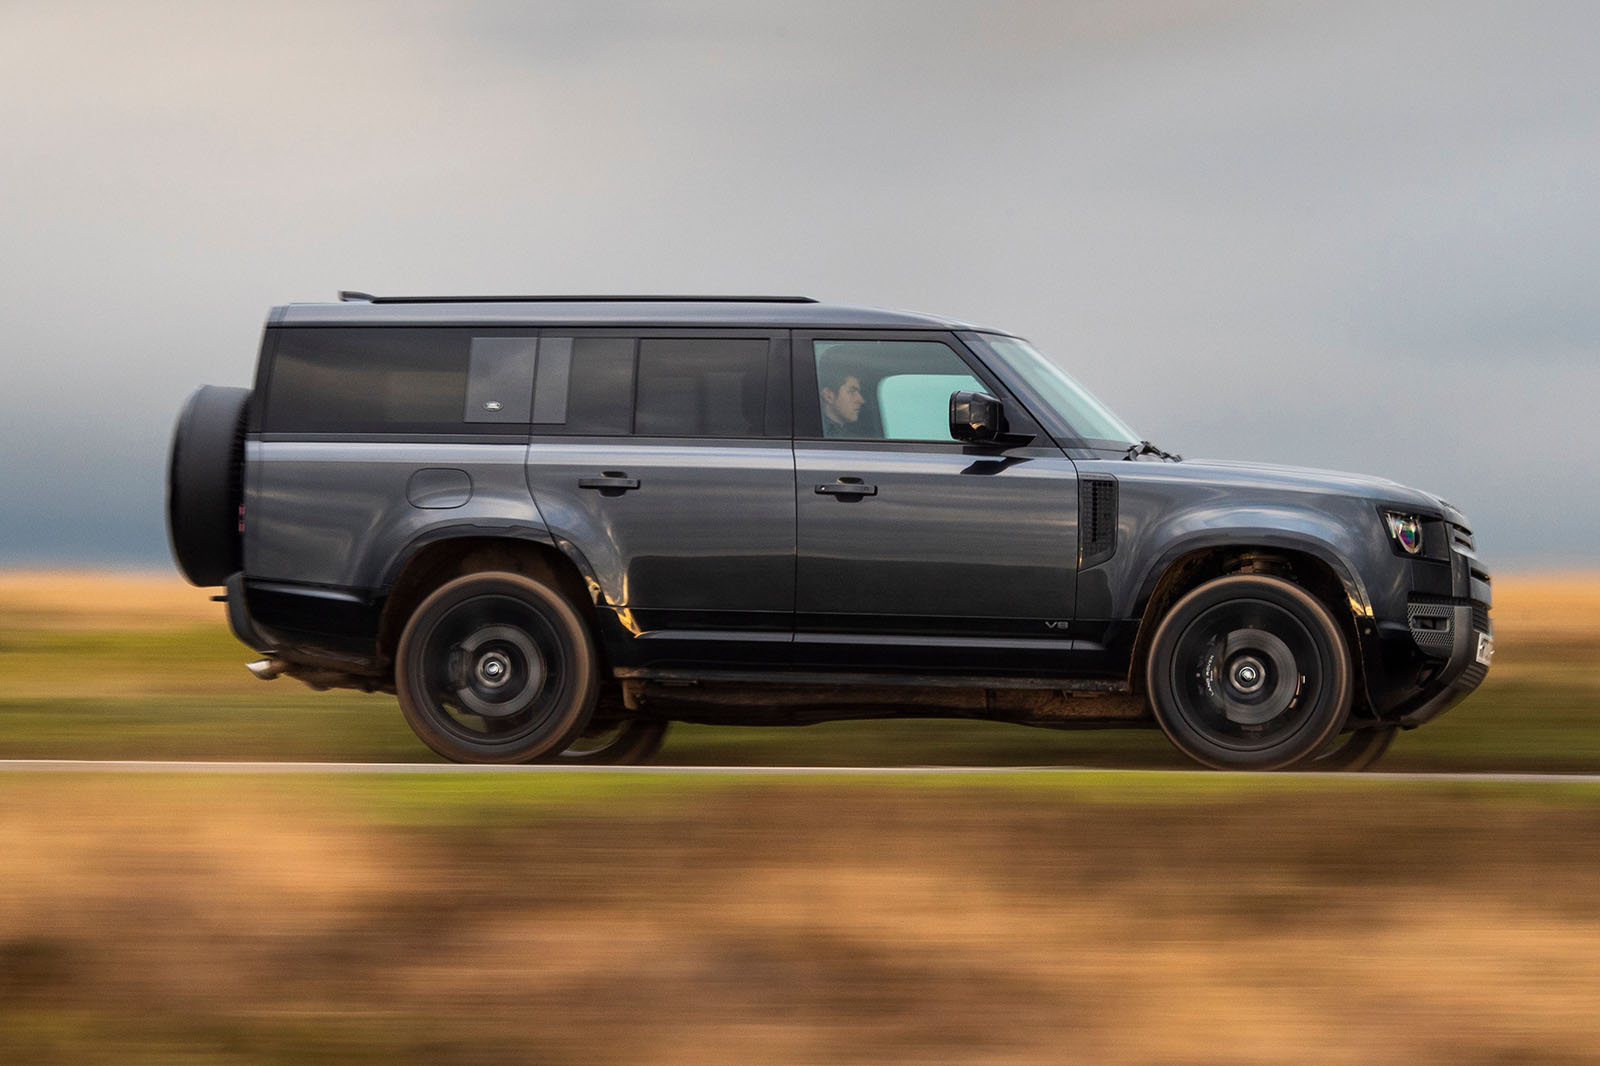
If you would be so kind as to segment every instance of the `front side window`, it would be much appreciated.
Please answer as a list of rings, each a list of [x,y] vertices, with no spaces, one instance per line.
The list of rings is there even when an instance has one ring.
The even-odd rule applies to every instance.
[[[814,340],[818,405],[823,437],[845,439],[952,442],[949,432],[949,402],[952,391],[984,391],[984,387],[951,348],[937,341],[906,340]]]

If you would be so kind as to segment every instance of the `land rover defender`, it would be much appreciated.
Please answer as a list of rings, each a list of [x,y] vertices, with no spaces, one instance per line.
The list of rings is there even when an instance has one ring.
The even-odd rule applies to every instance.
[[[655,752],[670,721],[795,725],[844,718],[953,715],[1051,727],[1159,727],[1184,754],[1217,769],[1365,768],[1398,733],[1431,720],[1482,682],[1493,654],[1490,582],[1465,516],[1443,500],[1383,479],[1266,465],[1181,459],[1148,443],[1022,338],[922,314],[836,306],[796,297],[378,297],[346,292],[338,302],[278,306],[267,321],[253,388],[201,387],[179,415],[170,458],[168,520],[177,565],[196,586],[223,586],[233,633],[263,656],[249,667],[259,677],[394,693],[416,735],[443,757],[469,762],[641,761]]]

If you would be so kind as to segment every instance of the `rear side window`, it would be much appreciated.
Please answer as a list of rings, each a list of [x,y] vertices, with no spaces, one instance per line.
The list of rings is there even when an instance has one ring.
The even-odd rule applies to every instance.
[[[767,338],[678,338],[515,334],[512,330],[404,327],[300,327],[278,329],[267,384],[262,427],[267,432],[293,434],[442,434],[527,432],[606,436],[760,438],[766,430],[771,341]]]
[[[664,436],[757,437],[763,433],[764,425],[769,346],[765,340],[701,340],[645,339],[640,344],[634,433],[641,435]]]
[[[571,361],[564,419],[538,429],[592,435],[627,435],[632,430],[633,392],[637,346],[635,338],[546,338],[545,344],[556,348],[564,342],[571,345]],[[542,406],[555,386],[548,374],[541,374],[538,386]]]
[[[765,435],[770,343],[767,338],[668,338],[562,337],[547,335],[541,341],[534,405],[534,431],[583,435],[745,438]]]
[[[481,335],[472,330],[401,328],[291,328],[278,331],[262,427],[272,433],[500,433],[524,429],[529,421],[537,345],[533,336]]]

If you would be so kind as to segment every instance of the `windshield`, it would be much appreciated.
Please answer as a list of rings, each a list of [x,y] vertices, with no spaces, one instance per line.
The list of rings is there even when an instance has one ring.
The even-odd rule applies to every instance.
[[[1124,446],[1138,443],[1142,438],[1058,366],[1020,339],[1005,336],[972,333],[961,335],[964,340],[979,347],[1004,366],[1033,395],[1022,397],[1032,406],[1042,406],[1062,423],[1056,430],[1078,438],[1091,446]]]

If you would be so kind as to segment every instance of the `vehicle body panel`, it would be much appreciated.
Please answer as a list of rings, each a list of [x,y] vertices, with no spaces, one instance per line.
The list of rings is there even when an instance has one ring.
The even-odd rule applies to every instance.
[[[1071,461],[1051,447],[999,456],[953,446],[849,441],[796,442],[797,570],[797,632],[806,649],[803,661],[839,668],[870,660],[886,667],[934,667],[955,671],[1061,669],[1054,656],[1068,646],[1074,598],[1077,508],[1076,478]],[[854,477],[874,493],[860,496],[820,494],[817,487],[847,487]],[[923,638],[956,638],[933,644]]]

